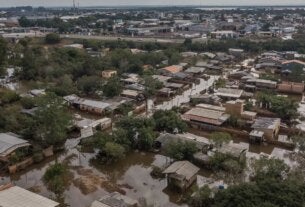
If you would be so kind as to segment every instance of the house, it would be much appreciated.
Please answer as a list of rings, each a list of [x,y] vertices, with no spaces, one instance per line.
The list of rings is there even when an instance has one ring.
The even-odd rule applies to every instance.
[[[219,31],[211,32],[211,38],[214,39],[228,39],[237,38],[238,36],[239,35],[235,32],[230,30],[226,31],[228,30],[222,30],[224,31]]]
[[[182,115],[182,119],[186,121],[188,121],[192,123],[204,124],[207,125],[220,126],[226,122],[229,119],[230,115],[222,111],[212,110],[213,109],[208,109],[197,107],[195,107],[188,111],[184,114]]]
[[[280,128],[281,120],[280,118],[274,118],[260,117],[256,119],[254,123],[251,127],[254,130],[263,132],[264,134],[263,136],[268,140],[273,140],[276,138],[277,138]]]
[[[124,77],[122,79],[121,77],[121,82],[122,82],[127,85],[134,84],[136,84],[140,82],[140,78],[138,74],[132,73],[125,73],[121,75]]]
[[[194,95],[190,96],[191,102],[194,103],[202,103],[216,105],[220,105],[221,103],[221,99],[217,96],[210,94],[201,94],[197,95]]]
[[[164,84],[168,82],[171,78],[171,77],[160,75],[153,75],[152,77],[156,80],[157,80]]]
[[[80,131],[81,135],[81,137],[88,137],[93,135],[94,131],[94,130],[98,129],[103,130],[110,128],[112,124],[112,122],[110,118],[104,117],[106,118],[104,118],[97,120],[90,119],[86,118],[79,118],[74,120],[74,126]]]
[[[130,98],[137,101],[143,101],[145,100],[145,96],[143,95],[144,94],[136,90],[124,89],[121,94],[122,97],[125,97]]]
[[[166,149],[169,145],[170,143],[175,142],[181,141],[182,142],[194,143],[199,151],[205,151],[211,148],[211,144],[209,140],[209,139],[189,133],[178,134],[162,133],[161,133],[157,139],[155,141],[155,147],[158,149],[163,148],[161,149]]]
[[[171,186],[176,187],[183,191],[190,187],[197,179],[197,173],[199,172],[200,168],[199,168],[188,161],[179,161],[175,162],[163,171],[163,172],[167,177],[168,184]]]
[[[257,114],[256,112],[246,111],[244,111],[244,109],[245,101],[237,99],[238,100],[231,101],[227,101],[225,105],[225,112],[231,115],[241,118],[245,120],[252,121],[254,120]]]
[[[244,82],[249,86],[255,86],[255,88],[262,89],[276,89],[277,87],[277,82],[269,80],[263,79],[249,78],[251,79],[248,79]]]
[[[8,162],[11,155],[15,153],[15,151],[20,150],[26,150],[26,152],[31,145],[28,141],[21,139],[18,135],[11,133],[0,133],[0,161]]]
[[[225,111],[225,108],[221,106],[217,106],[208,104],[201,103],[201,104],[196,105],[196,107],[204,109],[213,110],[223,112]]]
[[[247,159],[246,158],[246,154],[247,148],[242,146],[241,144],[232,143],[231,141],[231,143],[223,145],[218,150],[219,153],[229,155],[233,158],[239,160]]]
[[[242,57],[244,54],[244,50],[242,49],[229,48],[229,54],[234,56],[237,57]]]
[[[171,65],[173,66],[169,66],[164,68],[159,69],[159,72],[163,75],[171,75],[182,71],[183,70],[183,66],[179,65]]]
[[[283,81],[282,83],[278,84],[278,91],[281,92],[286,93],[303,94],[305,87],[304,83],[288,82]]]
[[[32,96],[37,97],[46,95],[45,89],[34,89],[30,91],[29,90],[29,94]]]
[[[264,132],[256,130],[252,130],[249,135],[250,141],[252,143],[262,143],[264,140]]]
[[[228,88],[218,88],[217,93],[216,91],[215,95],[221,97],[219,98],[228,99],[239,99],[242,95],[243,94],[243,90]]]
[[[199,75],[203,73],[205,72],[203,71],[207,70],[203,67],[191,67],[185,70],[186,73],[189,73],[193,75]]]
[[[117,71],[115,70],[105,70],[103,71],[102,72],[102,76],[103,78],[107,78],[107,79],[117,75]]]
[[[3,207],[58,207],[59,203],[29,191],[17,186],[13,186],[10,184],[6,185],[4,185],[0,186],[0,206]]]
[[[82,49],[85,47],[81,44],[70,44],[68,45],[63,46],[66,48]]]
[[[181,56],[185,58],[195,57],[199,54],[195,52],[183,52],[179,54],[181,55]]]
[[[176,94],[175,90],[172,90],[171,88],[163,87],[165,88],[160,88],[162,89],[158,90],[158,94],[159,96],[170,97],[175,95]]]
[[[126,196],[121,194],[117,192],[115,192],[104,196],[98,200],[94,201],[91,205],[90,207],[135,207],[139,206],[138,203],[138,201]]]
[[[282,69],[285,70],[291,70],[297,68],[301,68],[301,69],[305,68],[305,62],[298,60],[290,60],[282,62]]]
[[[94,100],[84,99],[77,96],[73,94],[73,95],[66,96],[65,95],[64,100],[67,101],[68,105],[75,107],[83,111],[85,111],[101,115],[105,112],[106,109],[110,107],[110,104],[105,102]]]

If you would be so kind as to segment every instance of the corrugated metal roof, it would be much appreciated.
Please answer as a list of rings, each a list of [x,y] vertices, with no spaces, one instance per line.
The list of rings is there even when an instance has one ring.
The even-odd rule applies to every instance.
[[[55,207],[59,205],[60,204],[56,202],[44,197],[24,189],[17,186],[14,186],[0,191],[0,206],[3,207]]]
[[[201,168],[199,168],[188,161],[179,161],[175,162],[162,172],[165,174],[173,174],[173,173],[178,175],[179,177],[182,176],[186,179],[188,180],[194,176],[200,169]]]
[[[28,141],[18,138],[17,135],[15,135],[8,133],[0,133],[0,154],[1,156],[5,156],[11,152],[15,149],[19,147],[29,146],[30,145],[28,142]]]

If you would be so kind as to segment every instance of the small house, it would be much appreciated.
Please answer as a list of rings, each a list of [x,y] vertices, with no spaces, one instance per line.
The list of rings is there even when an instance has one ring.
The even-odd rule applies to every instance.
[[[9,161],[10,156],[16,152],[18,150],[26,150],[26,152],[31,145],[28,141],[21,139],[18,135],[11,133],[0,133],[0,160],[5,162]]]
[[[177,161],[172,164],[162,172],[167,176],[167,180],[170,187],[171,186],[176,187],[183,191],[184,191],[192,185],[197,179],[197,173],[199,172],[200,168],[199,168],[188,161]]]
[[[243,90],[228,88],[219,88],[215,94],[216,95],[220,97],[220,98],[232,100],[241,98],[242,94],[243,94]]]
[[[277,138],[280,128],[281,120],[280,118],[259,117],[260,118],[257,118],[251,128],[254,130],[264,132],[264,137],[268,140],[273,140],[276,138]]]
[[[103,78],[107,78],[107,79],[117,75],[117,71],[115,70],[105,70],[103,71],[102,72],[102,76]]]
[[[253,143],[262,143],[264,140],[264,132],[256,130],[252,130],[249,135],[250,137],[250,142]]]
[[[247,148],[242,146],[241,144],[231,143],[223,145],[222,145],[220,149],[218,149],[218,152],[222,154],[228,155],[237,160],[241,161],[246,159],[246,156]]]
[[[169,66],[164,68],[159,69],[159,72],[163,75],[172,75],[176,73],[181,72],[183,70],[183,66],[179,65],[171,65],[173,66]]]

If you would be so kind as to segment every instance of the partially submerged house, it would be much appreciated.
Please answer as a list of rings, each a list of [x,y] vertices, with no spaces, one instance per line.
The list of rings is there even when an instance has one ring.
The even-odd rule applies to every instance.
[[[242,98],[241,97],[243,93],[243,90],[228,88],[219,88],[215,94],[216,95],[220,97],[221,98],[231,100]]]
[[[0,161],[7,162],[8,162],[11,155],[15,153],[15,151],[19,150],[23,150],[27,151],[28,149],[31,145],[29,142],[18,137],[18,135],[11,133],[0,133]]]
[[[162,172],[164,173],[162,174],[166,174],[168,183],[171,186],[176,187],[183,191],[190,187],[197,179],[197,173],[199,172],[200,168],[199,168],[188,161],[177,161],[172,164]]]
[[[176,142],[181,142],[194,143],[199,151],[206,151],[212,147],[210,142],[209,139],[189,133],[179,134],[161,133],[157,139],[155,141],[155,146],[157,149],[161,148],[166,149],[171,143]]]
[[[138,205],[138,201],[126,196],[119,193],[117,192],[115,192],[104,196],[98,200],[94,201],[91,205],[90,207],[137,207]]]
[[[67,101],[68,105],[72,106],[81,110],[101,115],[105,112],[106,108],[110,107],[110,104],[105,102],[101,101],[86,99],[81,98],[75,95],[64,96],[64,100]]]
[[[196,123],[200,125],[219,126],[220,126],[226,122],[229,118],[231,116],[223,111],[221,111],[197,107],[195,107],[183,114],[182,117],[183,120],[191,122],[191,124]]]
[[[258,118],[257,118],[251,128],[254,130],[263,132],[263,136],[268,140],[274,140],[278,136],[280,128],[281,120],[280,118],[274,118],[260,117]]]
[[[246,156],[247,148],[242,146],[242,145],[234,143],[230,143],[228,144],[222,145],[220,149],[218,149],[218,151],[219,153],[228,155],[237,160],[242,160],[246,159]]]
[[[174,74],[182,71],[183,70],[183,66],[179,65],[174,65],[166,67],[165,67],[158,70],[160,73],[160,74],[168,76],[170,76]]]
[[[82,137],[87,137],[92,136],[97,129],[101,130],[105,130],[111,127],[112,123],[111,119],[106,117],[98,120],[96,120],[85,118],[75,119],[74,122],[74,127],[80,131],[81,138]]]
[[[278,84],[278,90],[279,92],[288,93],[299,94],[303,94],[305,88],[305,84],[304,83],[288,82],[283,81],[282,83]]]
[[[3,207],[58,207],[60,204],[54,201],[22,188],[8,184],[9,185],[0,186],[0,206]]]

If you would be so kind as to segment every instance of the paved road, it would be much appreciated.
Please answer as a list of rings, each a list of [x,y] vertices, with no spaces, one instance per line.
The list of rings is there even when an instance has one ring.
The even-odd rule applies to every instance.
[[[109,36],[97,36],[79,35],[61,35],[61,38],[74,39],[91,39],[108,41],[112,41],[120,39],[122,40],[138,42],[150,42],[167,43],[183,43],[184,41],[184,39],[180,39],[158,38],[138,37],[127,37]]]

